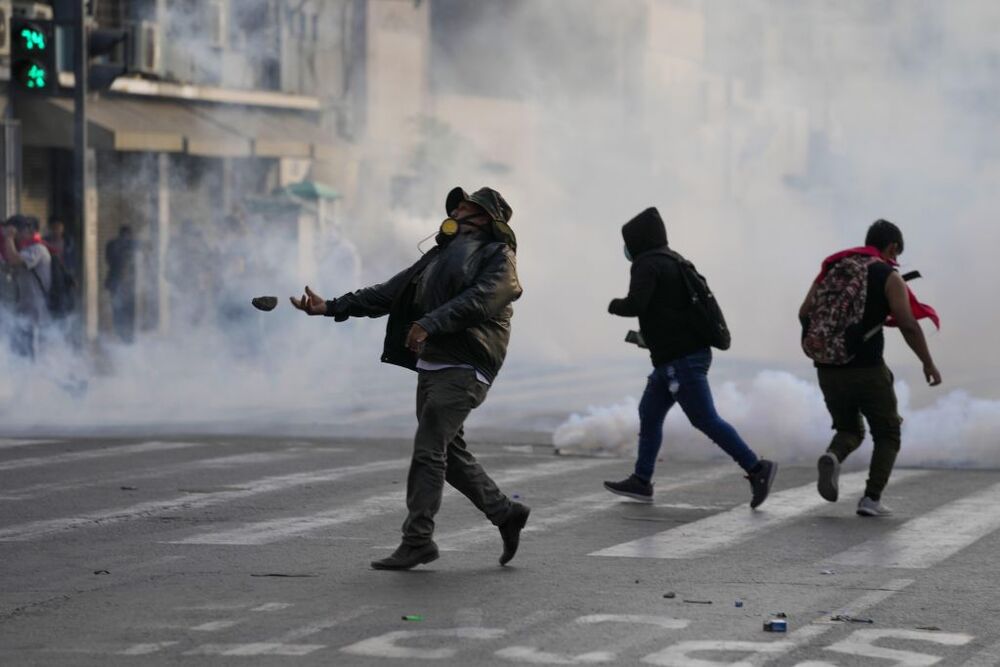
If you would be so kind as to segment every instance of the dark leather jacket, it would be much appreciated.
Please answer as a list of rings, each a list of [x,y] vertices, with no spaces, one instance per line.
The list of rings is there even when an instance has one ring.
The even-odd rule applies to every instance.
[[[504,361],[510,334],[511,305],[522,293],[516,270],[515,253],[506,243],[496,241],[488,234],[471,233],[461,235],[430,250],[413,265],[383,283],[346,294],[328,303],[327,314],[341,321],[349,317],[377,317],[388,314],[388,318],[382,361],[412,369],[416,368],[417,357],[405,347],[405,339],[412,323],[417,322],[429,335],[419,358],[438,363],[469,364],[478,370],[492,382]]]

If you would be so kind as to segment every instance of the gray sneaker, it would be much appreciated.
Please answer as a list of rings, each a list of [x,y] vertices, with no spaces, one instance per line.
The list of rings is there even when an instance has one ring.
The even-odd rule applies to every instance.
[[[818,474],[817,490],[820,496],[830,502],[837,502],[839,493],[839,485],[840,463],[836,456],[831,452],[827,452],[820,457],[817,462]]]
[[[857,512],[858,516],[875,517],[883,517],[892,515],[892,511],[889,507],[878,501],[873,500],[865,496],[858,501]]]

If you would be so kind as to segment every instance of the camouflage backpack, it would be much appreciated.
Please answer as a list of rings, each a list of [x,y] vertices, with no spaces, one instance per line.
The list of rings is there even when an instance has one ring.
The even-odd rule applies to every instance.
[[[862,342],[876,332],[878,327],[868,335],[861,329],[866,303],[869,267],[881,259],[863,255],[853,255],[842,259],[833,264],[819,283],[809,313],[803,322],[802,349],[808,357],[821,364],[842,365],[849,363],[854,357]]]

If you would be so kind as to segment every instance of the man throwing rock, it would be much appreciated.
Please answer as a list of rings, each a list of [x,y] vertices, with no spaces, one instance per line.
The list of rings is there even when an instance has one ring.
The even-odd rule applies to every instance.
[[[375,570],[405,570],[436,560],[440,554],[433,540],[434,518],[439,509],[445,480],[462,493],[499,528],[504,548],[499,561],[503,566],[513,558],[530,511],[527,506],[510,500],[497,486],[466,446],[462,425],[472,410],[482,403],[505,358],[510,333],[511,305],[522,293],[516,270],[516,238],[508,224],[513,210],[497,191],[484,187],[470,194],[456,187],[446,195],[446,218],[436,239],[436,245],[411,266],[384,282],[326,301],[306,287],[303,297],[290,299],[295,307],[311,315],[325,315],[341,322],[350,317],[389,317],[382,361],[416,370],[419,374],[416,403],[418,425],[407,483],[407,517],[402,527],[403,542],[389,557],[371,562]]]

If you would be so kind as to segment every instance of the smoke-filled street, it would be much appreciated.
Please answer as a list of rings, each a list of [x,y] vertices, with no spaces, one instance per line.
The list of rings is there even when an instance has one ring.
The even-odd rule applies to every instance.
[[[692,666],[1000,665],[1000,363],[996,287],[1000,282],[1000,2],[980,0],[0,0],[0,665],[642,664]]]
[[[625,459],[562,457],[513,433],[506,444],[471,445],[501,486],[535,508],[515,559],[499,567],[500,534],[457,493],[447,493],[437,522],[441,559],[408,573],[377,572],[367,564],[395,547],[404,511],[403,496],[411,442],[404,440],[228,438],[0,440],[0,546],[4,564],[0,579],[0,663],[15,665],[246,664],[550,664],[588,663],[838,665],[992,665],[1000,658],[996,594],[1000,473],[903,468],[894,473],[892,518],[863,520],[852,511],[865,471],[844,469],[841,502],[830,504],[817,497],[812,466],[785,467],[764,507],[751,512],[747,482],[728,463],[664,463],[654,505],[625,502],[600,488],[601,480],[616,478],[629,465]],[[786,634],[764,632],[763,623],[778,618],[787,622]]]

